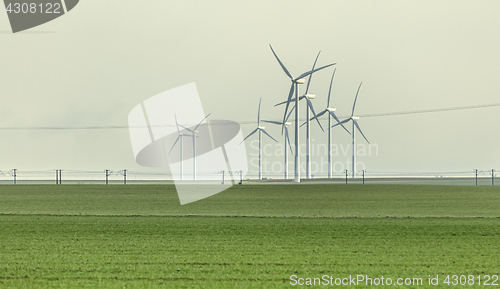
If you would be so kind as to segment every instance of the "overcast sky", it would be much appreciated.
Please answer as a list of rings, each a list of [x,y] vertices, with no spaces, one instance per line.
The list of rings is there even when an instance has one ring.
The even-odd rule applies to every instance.
[[[127,117],[132,108],[151,96],[187,83],[196,82],[205,112],[211,112],[214,118],[248,122],[256,120],[258,103],[261,96],[263,118],[280,120],[284,109],[272,106],[286,99],[290,83],[269,49],[269,43],[293,75],[309,70],[320,49],[319,66],[335,62],[337,70],[332,90],[332,103],[339,116],[349,116],[358,84],[363,81],[355,114],[365,114],[498,103],[500,70],[499,1],[205,1],[149,1],[145,4],[134,1],[83,1],[65,16],[25,32],[11,34],[7,13],[0,13],[0,127],[81,126],[127,125]],[[500,169],[499,107],[479,109],[409,115],[362,118],[358,121],[369,140],[378,146],[378,155],[360,157],[369,172],[403,172],[470,171],[474,169]],[[147,170],[135,163],[127,128],[99,130],[0,130],[0,171],[15,168],[22,170],[71,169],[114,169]],[[313,75],[310,92],[317,94],[313,104],[319,112],[325,107],[332,67]],[[334,132],[335,143],[348,147],[350,136],[336,128]],[[315,145],[325,143],[326,135],[314,123],[312,132]],[[282,143],[281,129],[267,125],[266,129]],[[255,123],[242,126],[245,135],[255,129]],[[351,151],[333,160],[346,163]],[[257,153],[248,142],[248,154]],[[269,161],[282,161],[281,157],[269,157]],[[320,156],[313,156],[313,161],[320,162]]]

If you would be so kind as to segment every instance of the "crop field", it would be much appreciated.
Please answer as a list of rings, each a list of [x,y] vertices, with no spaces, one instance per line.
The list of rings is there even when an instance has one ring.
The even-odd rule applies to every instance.
[[[255,184],[236,186],[217,195],[180,207],[174,186],[164,185],[34,185],[0,186],[0,288],[280,288],[301,287],[295,282],[326,282],[323,276],[328,276],[329,285],[315,287],[374,288],[365,282],[335,285],[335,280],[345,282],[360,275],[376,280],[393,281],[389,288],[499,288],[500,281],[494,279],[500,272],[500,187],[397,185]],[[437,281],[437,287],[428,284]]]

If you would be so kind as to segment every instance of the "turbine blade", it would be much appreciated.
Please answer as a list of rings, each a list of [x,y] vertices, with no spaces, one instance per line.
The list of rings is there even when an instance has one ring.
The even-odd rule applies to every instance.
[[[332,63],[334,64],[331,64],[321,67],[317,69],[312,70],[308,72],[302,74],[298,77],[295,79],[293,80],[297,80],[309,75],[313,73],[323,69],[331,66],[336,64],[337,63]]]
[[[171,148],[168,154],[169,156],[175,146],[177,142],[178,142],[181,137],[181,135],[179,135],[174,143]]]
[[[204,121],[212,114],[210,112],[209,114],[204,117],[206,118],[203,118],[200,122],[195,128],[193,131],[197,131],[196,130],[202,123]]]
[[[180,134],[179,125],[178,124],[176,116],[176,112],[175,114],[175,118],[176,126],[179,136]]]
[[[261,129],[261,131],[276,142],[279,142],[275,139],[269,134],[264,130],[266,129]]]
[[[286,105],[283,119],[283,123],[285,122],[287,118],[286,119],[288,109],[290,102],[290,101],[292,97],[293,96],[295,83],[292,82],[291,88],[290,89],[289,94]],[[282,132],[283,134],[283,131]]]
[[[276,121],[261,120],[264,122],[270,123],[278,125],[283,125],[283,123]]]
[[[294,105],[287,116],[284,122],[283,122],[284,124],[287,120],[288,122],[288,120],[293,112],[295,108],[295,105]]]
[[[284,101],[275,105],[275,107],[283,104],[289,103],[293,103],[295,102],[295,98],[294,96],[291,100],[290,98],[290,101],[286,100],[288,101]],[[303,95],[299,97],[299,101],[305,98],[305,95]]]
[[[288,99],[287,101],[284,101],[279,103],[275,105],[275,107],[280,105],[288,103]],[[292,102],[296,101],[295,100],[295,98],[293,98],[289,101]],[[300,101],[300,98],[299,99]]]
[[[307,94],[309,89],[310,84],[312,76],[312,75],[312,73],[309,77],[307,85],[305,94]],[[312,69],[313,71],[315,68],[315,66],[321,52],[320,50],[314,62]]]
[[[332,128],[336,126],[341,125],[345,123],[346,123],[352,119],[350,118],[345,120],[344,120],[336,124],[331,126]]]
[[[317,114],[313,117],[309,120],[311,120],[316,119],[320,117],[325,114],[328,110],[324,109],[326,110],[324,110],[318,114]]]
[[[180,124],[179,125],[179,126],[191,132],[195,132],[194,131]]]
[[[334,112],[330,111],[330,114],[338,123],[339,124],[350,134],[351,134],[347,128],[343,125],[335,114]]]
[[[369,145],[370,143],[363,133],[361,129],[356,120],[353,120],[354,123],[357,128],[367,142]]]
[[[336,68],[335,68],[333,73],[332,76],[329,89],[327,104],[327,107],[329,107],[330,100],[331,90],[333,82],[334,77],[336,70]]]
[[[293,156],[293,151],[291,145],[289,136],[288,129],[289,128],[285,127],[285,135],[286,133],[285,137],[288,142],[290,150]],[[286,147],[286,144],[285,145]],[[286,151],[286,148],[285,149]]]
[[[278,57],[274,51],[271,45],[269,45],[275,57],[284,71],[288,76],[289,78],[293,80],[293,77]]]
[[[351,117],[354,115],[354,112],[357,99],[360,88],[362,84],[362,82],[361,82],[358,88],[355,99],[353,106]]]
[[[253,131],[248,135],[246,135],[248,136],[244,138],[240,143],[241,144],[242,143],[252,135],[259,130],[258,129],[257,127],[254,131]]]
[[[261,97],[259,102],[258,113],[258,126],[260,126],[260,110],[262,97]]]
[[[310,99],[306,98],[308,106],[308,108],[310,108],[313,114],[313,115],[317,115],[316,114],[314,110],[313,105]],[[318,124],[324,133],[324,130],[318,118],[316,118],[316,120]]]

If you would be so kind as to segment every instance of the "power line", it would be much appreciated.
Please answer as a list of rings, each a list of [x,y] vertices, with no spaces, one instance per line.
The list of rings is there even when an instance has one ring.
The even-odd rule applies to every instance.
[[[113,126],[42,126],[38,127],[34,126],[30,127],[0,127],[0,130],[7,131],[36,130],[99,130],[120,129],[124,129],[145,128],[145,126],[111,125]],[[452,111],[473,109],[493,107],[499,107],[500,103],[493,103],[491,104],[464,106],[444,108],[428,109],[408,111],[389,112],[383,113],[361,114],[357,114],[357,116],[362,117],[378,117],[387,116],[404,115],[417,114],[439,112]],[[256,124],[256,121],[242,121],[238,123],[241,125],[252,124]],[[167,125],[150,126],[151,128],[160,127],[175,127],[175,124]],[[342,116],[339,118],[347,118],[350,116]],[[305,121],[305,119],[301,119],[298,121]],[[226,125],[224,124],[215,124],[218,125]]]
[[[407,111],[396,112],[382,113],[371,114],[357,115],[360,117],[377,117],[384,116],[401,115],[416,114],[427,113],[436,112],[451,111],[462,110],[473,109],[491,107],[496,107],[500,106],[500,103],[492,103],[494,104],[489,104],[472,106],[468,106],[452,107],[448,108],[428,109],[421,110]]]

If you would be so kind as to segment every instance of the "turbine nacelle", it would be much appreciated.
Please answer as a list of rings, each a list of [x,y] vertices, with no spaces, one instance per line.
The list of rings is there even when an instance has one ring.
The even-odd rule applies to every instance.
[[[305,79],[303,78],[299,79],[292,81],[297,84],[304,84],[305,83]]]
[[[329,107],[325,109],[330,112],[335,112],[336,110],[336,108],[331,108]]]
[[[359,120],[359,117],[353,116],[350,118],[354,120]]]
[[[285,122],[284,125],[286,126],[290,126],[291,124],[291,122]]]
[[[258,126],[257,128],[261,130],[264,130],[266,128],[263,126]]]
[[[314,99],[315,98],[315,94],[305,94],[305,97],[309,99]]]

